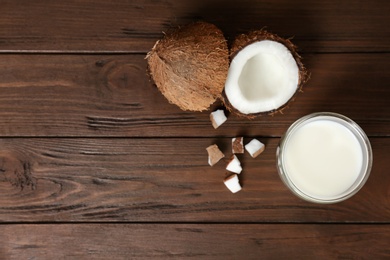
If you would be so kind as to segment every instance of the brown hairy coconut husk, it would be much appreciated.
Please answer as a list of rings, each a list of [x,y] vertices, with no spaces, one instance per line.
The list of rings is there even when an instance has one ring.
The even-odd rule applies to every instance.
[[[223,101],[228,109],[238,115],[248,118],[253,118],[259,115],[266,114],[272,115],[278,112],[282,113],[285,108],[293,101],[297,93],[302,91],[302,87],[309,77],[295,46],[289,39],[284,39],[265,30],[259,30],[239,35],[233,42],[230,52],[231,63],[228,74],[223,94]]]
[[[150,74],[156,85],[169,102],[179,106],[182,110],[199,111],[207,110],[216,99],[220,97],[223,90],[229,65],[229,55],[226,40],[221,30],[212,24],[204,22],[196,22],[169,32],[161,40],[157,41],[153,48],[146,56]]]

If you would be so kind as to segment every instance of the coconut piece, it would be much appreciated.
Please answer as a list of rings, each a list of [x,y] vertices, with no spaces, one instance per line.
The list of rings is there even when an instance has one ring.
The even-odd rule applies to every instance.
[[[235,193],[241,190],[242,188],[239,182],[239,180],[237,174],[232,174],[234,175],[231,175],[226,178],[225,177],[224,183],[229,190],[233,193]]]
[[[237,138],[232,138],[232,153],[235,154],[242,154],[244,153],[243,138],[244,137],[235,137]]]
[[[242,170],[241,164],[239,160],[236,155],[233,155],[227,165],[226,170],[227,170],[234,173],[240,174]]]
[[[223,158],[226,156],[220,151],[220,150],[216,144],[213,144],[206,148],[206,149],[208,153],[208,162],[210,166],[212,166],[216,164],[218,162]]]
[[[215,111],[210,114],[210,119],[214,128],[216,129],[221,125],[227,120],[227,116],[226,118],[224,111],[221,109]]]
[[[225,85],[223,96],[226,107],[234,113],[248,118],[252,118],[258,115],[265,114],[272,114],[282,111],[302,88],[303,84],[307,81],[308,75],[295,46],[288,39],[284,39],[276,35],[263,30],[259,30],[238,36],[233,43],[231,50],[231,57],[232,61],[230,65]]]
[[[254,139],[249,142],[249,143],[245,145],[245,148],[247,151],[251,156],[251,157],[255,158],[265,150],[265,145],[256,139]]]
[[[226,78],[229,64],[229,57],[227,43],[222,31],[214,25],[206,22],[197,22],[179,28],[166,33],[162,40],[157,41],[153,48],[146,56],[148,63],[149,72],[157,87],[170,103],[177,105],[183,110],[200,111],[206,110],[221,95]]]

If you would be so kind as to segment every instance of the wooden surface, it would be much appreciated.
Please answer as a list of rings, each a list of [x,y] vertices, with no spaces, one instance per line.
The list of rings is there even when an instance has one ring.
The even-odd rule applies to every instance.
[[[135,259],[140,258],[247,259],[390,259],[390,86],[390,33],[389,2],[384,0],[364,1],[289,1],[285,0],[265,1],[173,1],[102,1],[52,1],[0,0],[0,35],[0,241],[0,259]],[[304,62],[311,74],[311,79],[284,114],[247,120],[230,115],[227,122],[217,130],[212,129],[208,113],[185,112],[168,103],[151,82],[146,72],[145,55],[166,30],[200,19],[214,23],[222,29],[230,43],[236,34],[263,27],[293,41],[298,46]],[[275,153],[280,137],[292,122],[304,115],[319,111],[334,111],[350,117],[365,130],[370,139],[374,154],[373,168],[368,182],[356,195],[346,201],[331,205],[321,205],[305,202],[292,195],[283,184],[277,174]],[[225,154],[229,155],[231,136],[244,136],[245,144],[255,137],[267,144],[265,152],[254,160],[247,154],[239,156],[244,168],[240,178],[244,190],[232,195],[222,183],[225,174],[224,161],[213,167],[208,166],[205,147],[216,142]]]
[[[388,225],[330,225],[308,224],[304,225],[286,224],[221,224],[217,225],[201,224],[107,224],[59,225],[47,224],[39,225],[33,224],[28,225],[0,226],[0,238],[10,242],[0,247],[4,258],[27,259],[84,259],[120,259],[142,259],[146,258],[163,259],[211,259],[215,258],[224,259],[286,259],[298,255],[300,259],[379,259],[374,256],[388,256],[390,252],[388,244],[390,237],[390,229]],[[65,255],[60,254],[65,251]]]

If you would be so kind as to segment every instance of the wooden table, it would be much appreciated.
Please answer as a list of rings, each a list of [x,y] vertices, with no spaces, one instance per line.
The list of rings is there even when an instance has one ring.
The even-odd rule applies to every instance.
[[[99,0],[41,1],[1,0],[0,5],[0,220],[0,259],[130,259],[134,258],[251,259],[350,259],[355,258],[378,259],[390,257],[390,19],[390,5],[388,0],[356,1],[255,0],[227,1],[212,0],[206,1]],[[282,114],[247,120],[231,115],[223,126],[214,131],[209,120],[209,112],[185,112],[168,103],[147,77],[145,55],[165,30],[200,19],[214,23],[222,29],[230,43],[236,34],[266,26],[268,30],[287,38],[292,37],[312,77],[291,107]],[[280,137],[293,121],[304,115],[320,111],[338,112],[355,120],[366,132],[373,144],[374,162],[370,178],[360,192],[347,201],[330,205],[308,203],[296,197],[283,185],[276,171],[275,153]],[[246,142],[255,137],[266,144],[266,151],[255,160],[246,155],[241,157],[244,171],[240,177],[244,189],[236,194],[230,193],[223,184],[225,162],[209,167],[205,147],[216,142],[229,155],[231,137],[243,135]]]

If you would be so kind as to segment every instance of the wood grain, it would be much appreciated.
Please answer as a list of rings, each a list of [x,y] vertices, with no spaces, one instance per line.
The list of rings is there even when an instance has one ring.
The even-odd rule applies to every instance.
[[[231,41],[237,34],[253,29],[259,29],[264,27],[287,38],[294,37],[294,42],[305,52],[390,52],[390,30],[388,26],[388,11],[390,7],[388,0],[358,1],[309,1],[305,0],[291,1],[286,0],[268,1],[245,0],[238,2],[233,0],[181,1],[170,0],[164,1],[139,0],[133,1],[122,0],[113,2],[98,0],[55,2],[48,0],[29,2],[21,0],[3,0],[0,21],[0,48],[1,52],[118,52],[124,53],[145,52],[151,49],[155,41],[162,36],[162,32],[168,30],[174,26],[181,25],[200,19],[214,23],[219,26]]]
[[[389,171],[390,145],[390,75],[388,71],[390,58],[390,0],[359,1],[219,0],[116,0],[50,1],[0,0],[0,39],[0,259],[188,259],[390,259],[390,178]],[[248,121],[230,114],[227,122],[216,130],[212,129],[208,112],[199,113],[185,112],[168,103],[150,81],[146,72],[145,55],[166,30],[198,20],[212,22],[222,29],[230,44],[238,33],[265,27],[269,30],[293,41],[297,45],[312,78],[285,114]],[[373,168],[367,183],[355,196],[338,204],[322,205],[305,202],[296,197],[284,186],[277,173],[275,153],[280,137],[292,122],[304,115],[319,111],[339,112],[355,120],[369,135],[374,154]],[[231,137],[244,136],[245,144],[255,137],[266,144],[266,151],[255,160],[247,154],[238,155],[244,169],[239,178],[244,190],[231,194],[223,184],[226,163],[231,154]],[[206,148],[216,142],[227,157],[213,167],[208,166]],[[211,109],[221,107],[217,101]]]
[[[222,224],[218,225],[190,224],[156,225],[146,224],[142,225],[134,224],[91,224],[87,225],[22,225],[0,226],[0,236],[2,243],[0,250],[2,257],[9,259],[141,259],[149,258],[168,259],[176,258],[187,259],[287,259],[295,258],[304,259],[385,259],[390,257],[390,250],[388,246],[390,239],[390,227],[381,225],[288,225],[284,224],[276,225],[230,225]]]
[[[159,222],[268,222],[327,223],[364,222],[389,223],[390,215],[390,176],[388,172],[387,162],[390,155],[390,138],[371,138],[374,155],[374,165],[369,180],[358,194],[346,201],[332,205],[321,205],[305,202],[295,197],[282,183],[276,171],[275,153],[279,138],[260,138],[266,145],[266,151],[256,159],[251,158],[247,153],[239,156],[244,169],[240,176],[240,181],[244,189],[236,194],[231,194],[223,184],[226,162],[231,155],[230,138],[168,138],[138,139],[116,138],[8,138],[0,140],[0,221],[9,223],[20,222]],[[216,142],[227,157],[212,168],[208,165],[205,147]],[[246,137],[243,143],[248,143],[251,139]]]
[[[390,54],[316,54],[304,56],[304,61],[311,74],[311,79],[289,108],[285,110],[283,115],[265,116],[249,121],[230,114],[228,121],[216,131],[212,128],[209,118],[209,112],[184,112],[168,102],[150,81],[146,73],[146,62],[143,55],[2,55],[0,62],[1,75],[0,80],[0,136],[26,137],[41,136],[82,136],[155,137],[197,137],[234,136],[238,134],[249,136],[281,136],[292,122],[300,117],[313,112],[326,111],[338,112],[352,118],[371,136],[390,136],[390,107],[388,103],[390,99],[390,75],[387,70],[389,66]],[[218,101],[212,108],[218,107]]]

